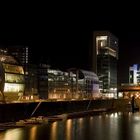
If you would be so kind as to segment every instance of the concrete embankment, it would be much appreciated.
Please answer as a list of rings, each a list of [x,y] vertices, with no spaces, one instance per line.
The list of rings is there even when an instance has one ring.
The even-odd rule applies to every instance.
[[[60,114],[65,113],[70,113],[79,111],[83,111],[88,110],[105,108],[108,109],[114,109],[117,111],[128,111],[129,105],[130,100],[126,99],[108,99],[104,100],[86,100],[62,101],[42,101],[38,107],[39,102],[35,102],[19,103],[14,103],[0,104],[0,122],[15,121],[22,119],[28,118],[32,115],[31,114],[34,116],[47,116]],[[36,111],[35,109],[36,107]]]

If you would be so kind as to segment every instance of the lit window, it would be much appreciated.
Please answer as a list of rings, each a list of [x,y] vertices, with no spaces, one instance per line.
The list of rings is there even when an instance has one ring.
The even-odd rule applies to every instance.
[[[5,83],[4,88],[4,92],[23,92],[24,90],[24,84],[17,84],[9,83]]]

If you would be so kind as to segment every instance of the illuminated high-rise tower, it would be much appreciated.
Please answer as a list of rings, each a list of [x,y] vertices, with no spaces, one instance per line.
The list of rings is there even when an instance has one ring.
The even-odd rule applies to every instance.
[[[100,89],[102,93],[116,93],[117,87],[117,68],[118,50],[118,40],[114,35],[107,31],[95,31],[93,35],[93,40],[92,61],[92,70],[98,75],[100,83]]]

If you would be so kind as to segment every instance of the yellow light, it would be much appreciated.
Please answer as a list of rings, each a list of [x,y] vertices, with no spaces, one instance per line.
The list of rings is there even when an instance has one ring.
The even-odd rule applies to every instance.
[[[68,121],[67,119],[66,128],[66,138],[67,140],[71,140],[72,136],[71,138],[72,134],[72,120],[70,118]]]
[[[50,136],[52,140],[53,140],[57,139],[57,135],[58,127],[57,128],[58,122],[53,122],[55,123],[52,123],[51,127],[52,125],[51,130]]]
[[[31,128],[30,136],[30,140],[35,140],[36,139],[37,127],[38,126],[35,126]]]
[[[4,88],[4,92],[23,92],[24,90],[24,84],[19,84],[9,83],[5,83]]]
[[[4,139],[7,140],[18,140],[23,138],[24,134],[24,131],[23,133],[22,129],[19,128],[19,129],[10,130],[6,131],[5,136],[4,134]]]

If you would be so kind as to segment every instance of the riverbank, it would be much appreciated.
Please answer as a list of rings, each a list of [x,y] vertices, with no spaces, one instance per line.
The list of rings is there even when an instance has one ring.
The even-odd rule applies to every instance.
[[[67,113],[71,113],[81,111],[85,111],[104,108],[108,110],[125,111],[129,111],[131,110],[130,101],[129,99],[105,99],[103,100],[100,99],[96,100],[82,100],[64,101],[50,101],[34,102],[10,103],[4,104],[0,104],[0,122],[16,121],[22,119],[30,118],[32,116],[49,116],[62,114]]]

